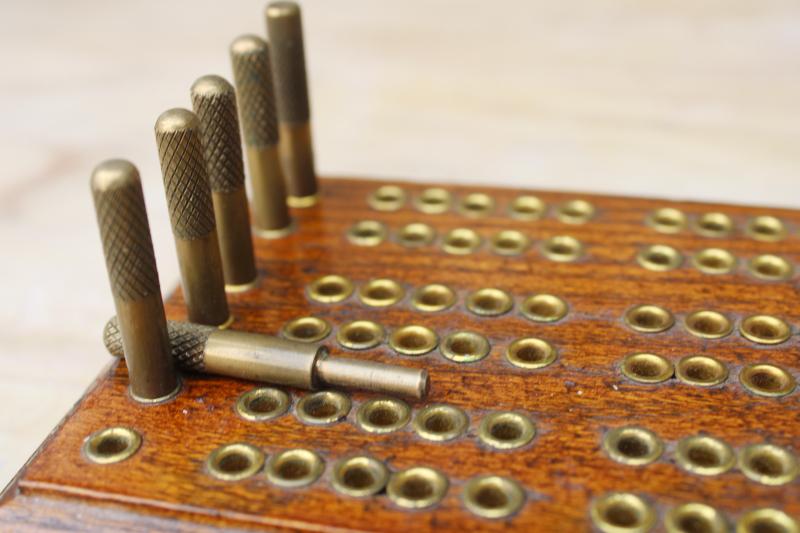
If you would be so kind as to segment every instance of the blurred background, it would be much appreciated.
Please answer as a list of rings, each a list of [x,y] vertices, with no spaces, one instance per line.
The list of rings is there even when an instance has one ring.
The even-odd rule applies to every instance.
[[[591,0],[444,1],[303,0],[317,166],[321,174],[486,184],[800,207],[800,5],[794,0],[666,0],[658,2]],[[190,107],[188,88],[199,75],[216,73],[231,77],[226,46],[240,33],[264,33],[263,0],[220,2],[189,0],[118,2],[94,0],[4,2],[0,4],[0,278],[0,484],[5,485],[110,359],[101,343],[102,326],[113,311],[88,185],[91,168],[104,158],[121,157],[132,160],[141,170],[163,289],[169,291],[179,279],[152,129],[159,112],[174,106]]]

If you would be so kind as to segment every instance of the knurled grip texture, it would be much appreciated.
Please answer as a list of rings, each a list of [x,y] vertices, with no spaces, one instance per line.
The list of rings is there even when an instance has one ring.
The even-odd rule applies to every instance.
[[[310,116],[305,58],[300,7],[295,2],[273,2],[266,9],[266,23],[270,42],[279,118],[281,122],[307,122]]]
[[[199,122],[194,113],[184,109],[172,109],[163,113],[156,122],[156,138],[169,211],[174,234],[183,239],[194,239],[206,236],[215,229],[214,211],[199,132]]]
[[[266,41],[254,35],[245,35],[236,39],[231,45],[230,52],[239,107],[239,112],[245,144],[250,147],[262,148],[277,145],[279,138],[269,47]]]
[[[210,74],[199,79],[192,85],[191,94],[193,109],[198,118],[208,177],[211,190],[217,192],[230,192],[244,187],[244,169],[235,93],[233,86],[222,77]]]

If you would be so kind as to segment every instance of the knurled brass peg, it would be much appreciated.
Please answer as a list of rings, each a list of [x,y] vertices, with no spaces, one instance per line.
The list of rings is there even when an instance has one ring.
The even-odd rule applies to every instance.
[[[291,219],[287,206],[286,187],[278,153],[279,137],[268,43],[254,35],[239,36],[231,45],[230,52],[238,101],[239,113],[253,192],[253,212],[257,235],[267,238],[281,237],[291,232]]]
[[[214,209],[226,288],[230,292],[246,290],[254,286],[257,278],[249,216],[249,210],[245,186],[241,143],[237,113],[235,92],[233,86],[221,76],[208,75],[197,79],[191,88],[191,98],[194,111],[199,120],[199,126]]]
[[[120,351],[124,351],[129,376],[131,396],[138,401],[148,403],[166,400],[178,392],[180,385],[170,352],[170,347],[155,258],[139,174],[132,164],[123,160],[108,160],[97,166],[91,175],[91,186],[110,283],[119,322],[118,329]]]
[[[156,138],[166,194],[182,279],[183,292],[191,321],[203,324],[217,326],[225,325],[231,318],[228,307],[214,213],[206,166],[199,134],[199,122],[195,114],[185,109],[175,108],[164,112],[158,117],[155,127]]]

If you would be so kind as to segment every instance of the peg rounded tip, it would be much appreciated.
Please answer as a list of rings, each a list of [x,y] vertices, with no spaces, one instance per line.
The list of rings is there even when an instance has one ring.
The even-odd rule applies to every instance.
[[[275,19],[280,18],[298,17],[300,13],[300,8],[297,3],[288,1],[278,1],[268,4],[266,10],[267,17]]]
[[[217,75],[207,75],[199,78],[195,81],[191,87],[191,93],[193,97],[198,97],[211,98],[219,95],[234,94],[234,87],[224,78]]]
[[[192,112],[182,108],[173,108],[162,113],[158,118],[155,125],[155,129],[157,133],[172,133],[194,128],[197,124],[197,116]]]
[[[139,173],[135,166],[127,160],[119,159],[111,159],[102,162],[94,169],[91,175],[91,187],[92,191],[100,193],[132,185],[137,185],[140,181]]]
[[[268,45],[265,40],[255,35],[250,34],[246,34],[238,37],[230,44],[230,53],[233,55],[247,55],[262,52],[268,49]]]

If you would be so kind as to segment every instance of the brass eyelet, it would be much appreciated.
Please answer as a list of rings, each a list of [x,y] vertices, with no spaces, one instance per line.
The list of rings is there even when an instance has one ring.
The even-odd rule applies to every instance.
[[[564,300],[556,296],[549,294],[537,294],[529,297],[524,300],[521,306],[521,313],[527,318],[535,322],[544,322],[546,323],[558,321],[565,317],[568,311],[568,306]]]
[[[491,242],[492,251],[496,254],[506,256],[515,256],[520,255],[526,251],[530,245],[530,240],[521,232],[514,230],[502,230],[493,236]]]
[[[445,285],[441,284],[430,284],[419,288],[413,293],[411,302],[413,307],[418,310],[424,312],[435,312],[442,311],[451,307],[456,302],[456,296],[453,290]]]
[[[579,199],[573,199],[565,202],[559,205],[556,212],[558,219],[562,222],[570,224],[582,224],[587,222],[593,218],[595,214],[595,208],[590,202]]]
[[[490,345],[488,340],[483,336],[479,334],[467,331],[459,331],[450,334],[445,337],[440,344],[440,351],[444,357],[458,363],[469,363],[479,361],[488,355],[490,350]]]
[[[464,487],[462,494],[462,501],[465,507],[472,513],[483,518],[492,519],[506,518],[518,512],[525,500],[525,494],[517,482],[509,478],[497,476],[478,476],[469,480]]]
[[[683,438],[678,442],[675,453],[676,463],[686,471],[703,476],[715,476],[729,471],[736,464],[736,457],[732,448],[722,440],[706,435],[696,435]]]
[[[800,526],[795,519],[792,518],[781,510],[770,508],[760,508],[748,512],[741,516],[737,522],[736,529],[736,533],[762,533],[766,532],[785,533],[800,533]]]
[[[676,377],[684,383],[691,385],[706,387],[716,386],[724,382],[728,376],[728,369],[726,365],[717,359],[710,356],[700,355],[691,355],[681,358],[676,366]]]
[[[791,335],[791,328],[784,320],[770,315],[751,315],[740,322],[739,331],[747,339],[758,344],[773,345],[782,343],[789,339]]]
[[[674,367],[673,363],[662,356],[650,353],[637,353],[626,356],[623,360],[621,366],[621,370],[624,376],[636,382],[650,384],[661,383],[671,378],[674,374]]]
[[[687,219],[685,214],[678,209],[667,207],[657,209],[649,214],[645,220],[646,224],[658,232],[668,234],[673,234],[681,232],[687,226]]]
[[[401,228],[397,235],[397,242],[401,245],[408,248],[416,248],[429,245],[435,240],[435,231],[430,225],[418,222],[407,224]]]
[[[385,330],[381,325],[371,321],[365,320],[357,320],[341,325],[337,333],[336,338],[339,344],[344,347],[353,350],[364,350],[376,347],[384,341],[385,337]]]
[[[237,481],[253,476],[261,470],[265,459],[264,453],[256,447],[246,443],[234,443],[221,446],[211,452],[206,461],[207,471],[214,477],[226,481]]]
[[[284,414],[288,411],[291,402],[289,396],[282,390],[272,387],[259,387],[251,390],[241,395],[237,401],[235,408],[238,415],[247,420],[259,422],[271,420]]]
[[[385,487],[389,478],[389,471],[383,463],[369,456],[363,455],[342,459],[333,466],[331,484],[336,491],[342,494],[353,497],[360,498],[371,496],[381,492]]]
[[[456,228],[447,233],[444,238],[442,245],[443,250],[447,253],[455,255],[465,255],[473,253],[480,247],[482,240],[480,236],[473,230],[468,228]]]
[[[368,205],[374,209],[380,211],[396,211],[403,207],[406,200],[406,193],[402,188],[392,185],[387,185],[380,187],[368,196]]]
[[[702,215],[695,221],[694,228],[697,233],[702,236],[719,238],[726,237],[733,233],[734,226],[731,218],[727,214],[716,212],[710,212]]]
[[[389,345],[393,350],[399,354],[411,356],[420,356],[428,353],[435,349],[438,344],[438,337],[435,332],[425,326],[417,325],[410,325],[401,327],[393,331],[389,338]]]
[[[532,195],[523,195],[515,198],[509,207],[510,216],[515,219],[529,221],[538,220],[544,216],[546,209],[545,203],[537,197]]]
[[[322,459],[315,451],[299,448],[281,451],[272,456],[266,466],[266,478],[272,483],[283,488],[299,488],[313,484],[322,474],[324,470],[324,463]]]
[[[748,390],[754,394],[767,397],[781,397],[793,392],[796,386],[795,378],[786,370],[778,366],[769,364],[762,363],[760,364],[751,364],[746,366],[740,371],[739,376],[740,383]]]
[[[305,423],[315,425],[328,425],[336,423],[347,417],[351,407],[351,400],[345,395],[339,392],[331,391],[319,391],[305,396],[299,401],[296,407],[296,415],[298,419]]]
[[[402,286],[397,282],[393,280],[385,278],[381,278],[371,280],[359,287],[358,296],[361,302],[367,306],[376,307],[385,307],[398,303],[404,296],[405,292]]]
[[[786,484],[792,481],[797,477],[799,469],[798,462],[792,453],[781,447],[772,444],[762,443],[747,446],[741,450],[739,458],[739,467],[748,479],[762,484],[772,486],[778,486]]]
[[[708,533],[726,533],[729,529],[726,521],[722,514],[711,506],[702,503],[694,502],[679,505],[671,509],[665,516],[664,524],[667,533],[678,533],[695,532],[693,531]]]
[[[363,220],[356,223],[348,229],[347,237],[350,242],[359,246],[371,247],[376,246],[386,240],[387,232],[386,226],[382,223],[374,220]]]
[[[526,337],[515,340],[511,343],[506,350],[505,355],[507,360],[513,365],[520,368],[531,369],[539,369],[550,365],[556,360],[557,352],[555,348],[548,342],[542,339],[531,337]]]
[[[337,275],[326,275],[315,280],[308,285],[307,292],[309,298],[318,302],[325,303],[338,303],[348,298],[353,292],[353,285],[347,278]]]
[[[575,261],[581,257],[583,253],[583,245],[576,238],[565,235],[561,235],[552,237],[544,241],[541,245],[541,250],[543,254],[547,259],[558,262],[571,262]]]
[[[789,261],[782,257],[770,254],[762,254],[751,259],[748,263],[748,270],[750,274],[759,279],[767,281],[785,281],[790,279],[794,274],[794,267]]]
[[[452,202],[452,198],[449,192],[442,188],[429,188],[422,191],[420,195],[415,198],[414,205],[418,210],[427,214],[438,214],[446,212],[450,207]]]
[[[494,288],[483,288],[469,294],[466,300],[466,306],[469,311],[480,316],[498,316],[507,313],[513,306],[513,301],[511,297],[507,292]]]
[[[369,400],[361,405],[357,411],[356,420],[360,428],[370,433],[383,434],[393,432],[403,428],[409,422],[411,412],[409,406],[404,402],[400,400],[392,398],[377,398]]]
[[[641,466],[649,464],[659,459],[665,449],[662,440],[651,431],[637,426],[628,426],[613,429],[607,432],[603,440],[603,448],[611,459],[620,463],[633,466]]]
[[[497,412],[486,415],[482,420],[478,429],[478,437],[485,444],[495,449],[502,450],[511,450],[527,445],[534,437],[536,433],[536,428],[529,418],[517,413],[509,411]]]
[[[730,334],[733,329],[733,324],[730,319],[721,313],[710,310],[698,310],[687,315],[684,320],[684,324],[688,332],[697,337],[709,339],[717,339],[722,338]]]
[[[321,341],[329,335],[331,331],[331,327],[329,323],[319,317],[308,316],[291,320],[284,325],[281,331],[282,336],[287,339],[293,341],[313,343]]]
[[[472,218],[479,218],[487,216],[491,213],[494,208],[494,201],[489,195],[482,193],[471,193],[464,197],[459,204],[459,212],[463,215]]]
[[[138,432],[128,427],[117,426],[100,430],[88,436],[83,442],[83,454],[92,462],[98,464],[111,464],[123,461],[135,454],[141,446],[142,438]]]
[[[674,317],[671,312],[661,307],[654,305],[639,305],[629,309],[625,314],[624,319],[625,323],[632,329],[638,332],[645,333],[659,333],[670,329],[674,324]]]
[[[756,240],[766,242],[777,242],[782,240],[786,237],[787,231],[783,222],[779,219],[772,216],[765,215],[761,216],[757,216],[749,220],[746,229],[746,234]]]
[[[632,493],[618,492],[612,492],[595,499],[591,504],[590,513],[592,521],[597,528],[604,533],[646,533],[656,524],[656,513],[652,506],[642,498]]]
[[[465,433],[468,427],[468,419],[464,411],[456,407],[444,404],[432,404],[421,409],[416,415],[413,422],[413,426],[416,433],[421,437],[427,440],[442,442],[452,440],[459,437]]]
[[[397,506],[408,509],[420,509],[432,507],[440,502],[444,497],[448,489],[449,484],[447,478],[436,470],[426,467],[414,467],[399,471],[392,474],[387,485],[387,496]]]
[[[676,249],[671,246],[661,244],[649,245],[638,253],[636,260],[644,268],[651,271],[663,272],[673,270],[681,266],[683,259],[682,255]]]
[[[695,267],[702,272],[708,274],[728,274],[735,270],[737,263],[736,257],[727,250],[720,248],[706,248],[696,253],[692,258],[692,262]]]

